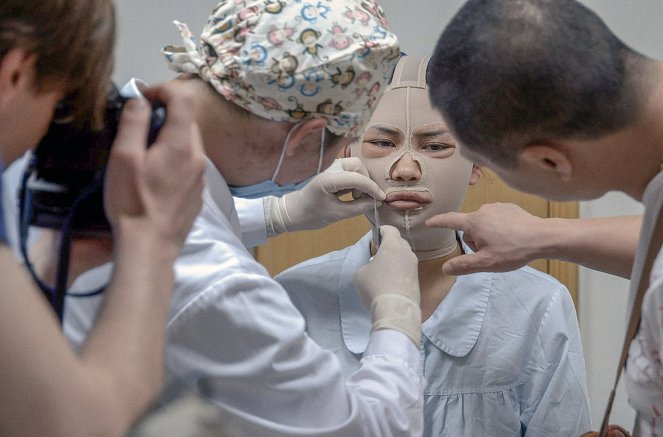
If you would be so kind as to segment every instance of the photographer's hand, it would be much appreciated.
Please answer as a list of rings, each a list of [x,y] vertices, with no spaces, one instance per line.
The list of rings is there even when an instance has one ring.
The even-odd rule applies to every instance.
[[[108,377],[108,385],[124,404],[125,415],[145,408],[161,386],[165,327],[174,280],[173,263],[202,204],[201,195],[204,184],[204,158],[200,134],[194,118],[194,102],[191,96],[184,94],[176,83],[148,90],[145,95],[166,105],[167,119],[154,144],[148,148],[146,142],[151,107],[145,101],[133,100],[126,105],[108,165],[104,192],[107,216],[112,227],[114,240],[114,271],[112,280],[106,291],[106,299],[94,331],[82,350],[83,357],[111,370],[99,378]]]
[[[118,134],[109,161],[105,186],[106,211],[116,238],[123,237],[120,233],[130,229],[141,228],[141,233],[146,232],[157,236],[178,252],[201,206],[201,194],[204,183],[204,161],[200,134],[194,119],[194,103],[191,96],[181,95],[182,89],[172,83],[161,87],[148,89],[144,93],[148,99],[158,101],[167,106],[167,119],[154,144],[148,148],[145,141],[149,123],[149,105],[143,100],[133,100],[127,103]]]

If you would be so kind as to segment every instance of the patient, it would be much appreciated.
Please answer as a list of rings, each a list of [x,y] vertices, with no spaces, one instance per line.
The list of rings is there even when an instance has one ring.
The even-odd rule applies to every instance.
[[[476,183],[480,176],[479,170],[459,154],[442,118],[430,105],[425,82],[428,58],[403,57],[399,62],[392,81],[368,126],[362,142],[352,145],[351,153],[364,163],[371,177],[388,196],[378,209],[379,223],[396,226],[418,256],[423,326],[421,348],[427,382],[424,394],[425,436],[533,436],[548,435],[575,436],[590,430],[590,416],[580,335],[573,303],[566,288],[552,277],[527,267],[508,273],[479,273],[455,278],[444,274],[440,267],[447,260],[469,250],[452,230],[425,227],[424,220],[435,215],[460,209],[468,185]],[[369,234],[352,246],[299,264],[277,276],[306,320],[309,335],[322,346],[334,352],[347,375],[356,371],[368,342],[371,328],[370,315],[354,288],[354,273],[368,262],[375,248]],[[371,212],[368,217],[373,223],[376,219]]]

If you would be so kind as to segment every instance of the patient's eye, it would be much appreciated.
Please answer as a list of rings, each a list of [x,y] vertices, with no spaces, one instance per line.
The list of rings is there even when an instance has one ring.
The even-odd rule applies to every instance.
[[[382,124],[377,124],[368,129],[364,136],[362,143],[362,154],[368,158],[374,158],[383,157],[393,153],[395,149],[402,147],[404,137],[401,130],[393,126]]]
[[[448,145],[441,143],[428,143],[423,146],[422,149],[434,152],[438,151],[442,151],[446,149],[452,148],[453,146]]]
[[[386,139],[375,139],[368,141],[368,142],[379,147],[389,148],[394,147],[395,147],[395,143],[393,141]]]
[[[438,141],[430,141],[425,143],[420,146],[420,153],[421,153],[432,158],[441,159],[446,158],[452,156],[455,152],[456,147],[455,144],[445,141]]]

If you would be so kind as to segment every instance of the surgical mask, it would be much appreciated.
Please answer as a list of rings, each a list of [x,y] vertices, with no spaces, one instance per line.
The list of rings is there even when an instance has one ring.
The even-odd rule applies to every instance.
[[[257,183],[244,186],[229,186],[231,194],[235,197],[250,199],[260,198],[268,196],[273,196],[280,197],[291,192],[299,190],[305,186],[321,171],[324,153],[325,135],[326,128],[322,128],[319,152],[319,160],[317,169],[315,174],[299,182],[284,185],[280,185],[275,182],[285,157],[286,149],[290,136],[299,124],[292,127],[288,133],[284,142],[280,158],[275,171],[271,179]]]

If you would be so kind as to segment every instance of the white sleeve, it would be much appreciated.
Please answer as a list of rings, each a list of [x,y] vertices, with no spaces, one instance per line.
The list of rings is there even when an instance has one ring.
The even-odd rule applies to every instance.
[[[242,242],[247,248],[257,247],[267,242],[267,227],[265,213],[262,198],[254,199],[248,199],[233,197],[237,213],[240,221]]]
[[[387,330],[373,333],[359,370],[348,379],[343,376],[340,365],[333,353],[324,350],[307,336],[302,317],[279,284],[267,276],[251,273],[237,273],[228,275],[200,294],[173,318],[168,329],[168,368],[179,377],[193,380],[202,393],[220,407],[222,419],[233,431],[232,435],[261,436],[421,436],[423,424],[423,381],[419,350],[407,337],[399,332]]]

